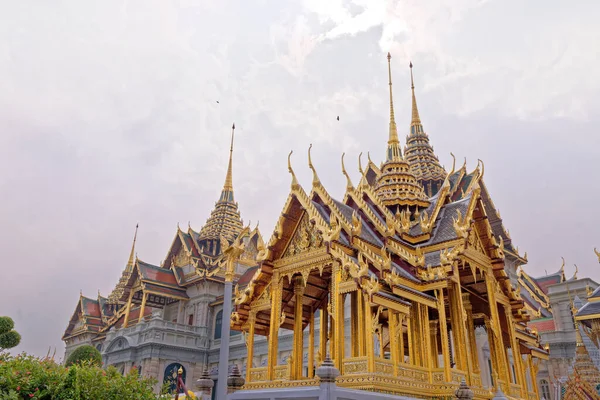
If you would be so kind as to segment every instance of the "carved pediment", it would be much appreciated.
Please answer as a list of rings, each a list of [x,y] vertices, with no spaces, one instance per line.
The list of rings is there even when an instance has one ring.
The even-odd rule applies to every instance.
[[[469,232],[467,248],[469,248],[483,254],[487,255],[485,249],[477,232],[476,229],[472,229],[470,233]]]
[[[189,254],[187,252],[182,246],[173,258],[173,265],[177,267],[180,267],[188,265],[191,263],[191,258]]]
[[[300,253],[316,249],[323,247],[323,238],[320,232],[316,230],[310,222],[306,213],[304,213],[288,245],[283,257],[288,257],[296,255]]]

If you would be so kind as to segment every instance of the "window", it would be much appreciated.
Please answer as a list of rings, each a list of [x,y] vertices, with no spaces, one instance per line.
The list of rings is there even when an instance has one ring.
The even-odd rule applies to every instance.
[[[189,314],[188,321],[188,325],[193,325],[193,314]]]
[[[165,369],[164,373],[163,384],[168,386],[168,391],[172,394],[176,390],[178,371],[180,367],[182,370],[182,378],[184,385],[186,378],[186,370],[181,364],[177,363],[173,363],[168,365]]]
[[[223,316],[223,312],[222,310],[217,313],[215,320],[215,326],[214,339],[220,339],[221,337],[222,323]]]
[[[548,381],[544,380],[541,380],[540,383],[541,393],[543,398],[547,400],[551,399],[550,398],[550,393]]]

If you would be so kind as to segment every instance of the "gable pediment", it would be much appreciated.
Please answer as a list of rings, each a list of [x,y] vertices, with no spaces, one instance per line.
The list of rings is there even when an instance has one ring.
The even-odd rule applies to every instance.
[[[294,256],[300,253],[318,249],[323,247],[323,238],[321,233],[315,229],[314,225],[310,223],[307,213],[304,212],[290,240],[287,245],[282,258]]]

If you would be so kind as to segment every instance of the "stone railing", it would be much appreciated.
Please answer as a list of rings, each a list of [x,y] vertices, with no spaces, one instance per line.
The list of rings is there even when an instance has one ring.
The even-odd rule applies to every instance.
[[[345,358],[343,364],[343,368],[344,374],[356,374],[363,373],[367,371],[367,363],[368,361],[366,355],[361,357],[357,357]]]

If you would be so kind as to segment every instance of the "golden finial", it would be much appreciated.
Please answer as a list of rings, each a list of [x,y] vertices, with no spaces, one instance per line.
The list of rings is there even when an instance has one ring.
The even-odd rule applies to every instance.
[[[291,165],[291,155],[293,154],[293,150],[291,150],[288,156],[288,170],[289,172],[292,176],[292,182],[291,186],[293,190],[294,189],[298,187],[299,185],[294,172]]]
[[[594,251],[596,255],[598,258],[599,264],[600,262],[600,252],[595,248],[594,247]]]
[[[183,368],[180,366],[178,370],[178,375],[182,375],[183,373]]]
[[[137,234],[139,225],[139,223],[137,223],[135,229],[134,237],[132,246],[129,259],[127,264],[127,268],[129,268],[129,269],[133,267],[135,251],[135,246],[137,238]]]
[[[389,51],[387,56],[388,64],[389,91],[390,105],[390,115],[389,130],[389,134],[387,154],[386,160],[394,160],[401,159],[401,148],[400,148],[395,120],[393,104],[392,88],[391,69],[391,56]]]
[[[80,297],[83,297],[82,290],[81,288],[80,291]]]
[[[313,185],[320,183],[316,170],[313,165],[312,163],[311,154],[312,144],[309,145],[308,154],[308,164],[313,173]]]
[[[359,154],[358,161],[359,171],[362,177],[364,174],[364,170],[363,172],[362,164],[361,160],[362,152]]]
[[[235,128],[235,124],[233,124],[232,127],[230,151],[228,166],[225,182],[222,192],[221,196],[220,201],[233,201],[233,192],[232,169],[232,159],[234,138]]]
[[[453,153],[451,151],[450,153],[453,159],[452,169],[450,173],[447,175],[452,175],[455,171],[455,167],[456,159]]]
[[[373,163],[374,164],[371,159],[370,154],[370,152],[367,152],[367,155],[369,163]]]
[[[562,261],[562,264],[560,269],[559,271],[562,275],[564,281],[565,277],[564,279],[564,273],[565,261],[563,257],[561,257]]]
[[[478,166],[479,168],[479,163],[481,163],[481,168],[480,175],[478,179],[481,180],[483,178],[484,174],[484,164],[482,160],[478,159]]]
[[[575,280],[577,279],[578,267],[576,264],[574,264],[575,268],[575,273],[574,271],[573,279]]]
[[[346,176],[347,180],[347,189],[352,189],[353,187],[353,185],[349,176],[345,168],[344,161],[345,152],[344,152],[341,157],[342,171],[342,173]]]
[[[462,169],[466,169],[466,167],[467,161],[465,156],[464,158],[464,162],[462,167],[460,168]]]
[[[413,73],[413,69],[412,71],[413,66],[412,62],[409,63],[411,79],[412,102],[412,110],[411,127],[416,126],[421,126],[421,122],[417,106],[416,100]]]

